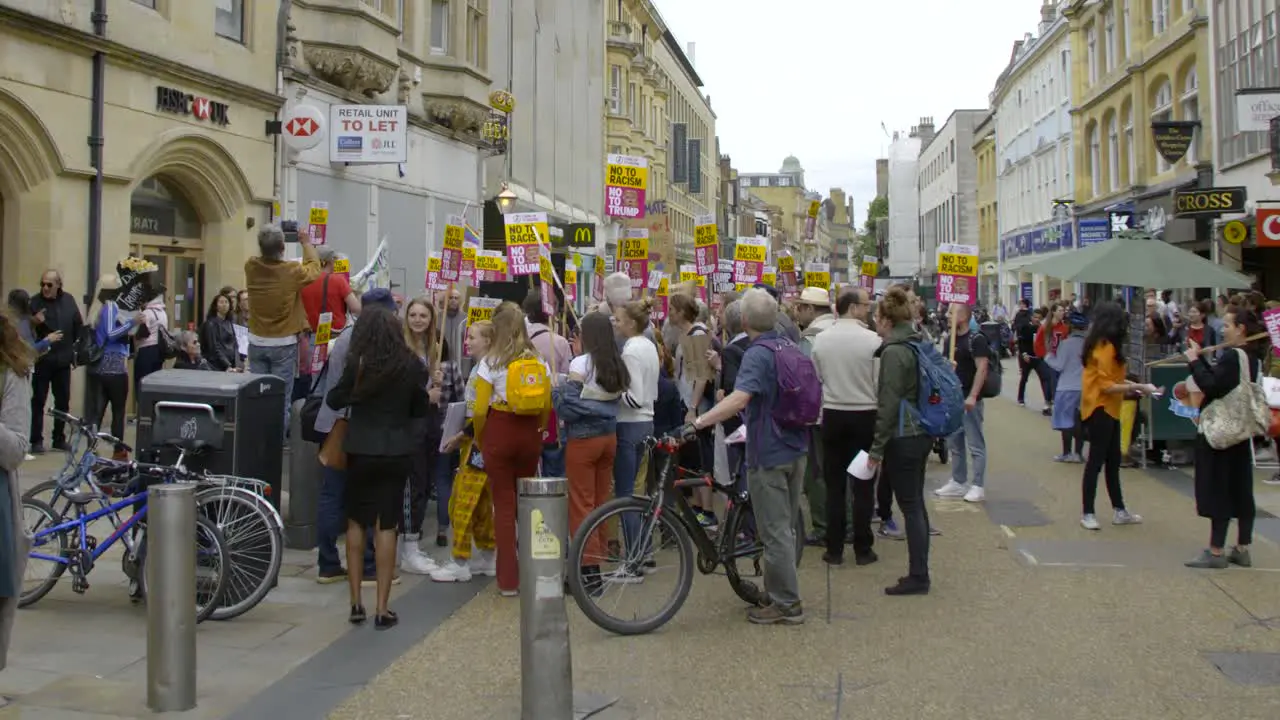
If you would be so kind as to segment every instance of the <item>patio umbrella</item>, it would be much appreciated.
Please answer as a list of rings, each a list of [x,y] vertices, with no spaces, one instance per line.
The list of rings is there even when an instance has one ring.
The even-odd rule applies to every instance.
[[[1144,231],[1132,230],[1122,232],[1110,240],[1053,258],[1049,258],[1020,268],[1021,272],[1046,275],[1066,281],[1164,289],[1204,287],[1249,288],[1252,282],[1246,277],[1188,251],[1154,238]]]

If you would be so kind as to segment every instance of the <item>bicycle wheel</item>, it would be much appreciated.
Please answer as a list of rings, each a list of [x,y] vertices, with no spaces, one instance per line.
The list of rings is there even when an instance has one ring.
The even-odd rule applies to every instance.
[[[768,598],[762,587],[749,578],[760,578],[763,584],[763,569],[762,565],[763,547],[758,538],[752,505],[749,499],[734,505],[726,517],[724,530],[720,537],[721,561],[732,589],[745,602],[752,605],[767,604]],[[795,540],[796,568],[800,565],[804,549],[805,527],[803,509],[798,512],[793,524]]]
[[[18,607],[26,607],[38,601],[50,592],[67,568],[65,563],[39,559],[28,556],[18,603]],[[32,498],[23,498],[22,505],[24,527],[34,535],[44,528],[55,527],[64,521],[46,502]],[[53,557],[65,557],[70,544],[65,530],[36,537],[30,552]],[[48,566],[42,573],[39,569],[41,564]]]
[[[199,513],[213,523],[224,537],[228,554],[227,584],[220,601],[210,616],[213,620],[227,620],[238,616],[253,608],[263,600],[275,584],[283,558],[283,541],[272,517],[263,509],[264,499],[248,491],[235,488],[211,488],[198,492],[196,497]]]
[[[668,511],[653,515],[649,498],[625,497],[612,500],[598,507],[584,519],[570,546],[567,575],[569,588],[578,606],[593,623],[605,630],[620,635],[637,635],[653,631],[674,617],[689,595],[693,580],[693,544],[686,528]],[[654,614],[643,617],[633,612],[629,618],[616,614],[627,590],[635,590],[635,595],[652,597],[656,578],[663,575],[661,561],[675,561],[675,587],[666,598],[660,598],[660,609]],[[609,552],[589,551],[590,547],[607,547],[611,534],[610,527],[636,527],[635,547],[623,547],[625,540],[618,546],[621,556],[611,556]],[[607,610],[601,603],[608,590],[618,589],[618,595]],[[598,574],[584,578],[583,567],[599,567]]]
[[[229,562],[225,539],[215,525],[207,518],[197,514],[194,549],[196,553],[196,623],[204,622],[217,609],[227,584]],[[148,585],[146,568],[148,539],[145,531],[139,541],[139,569],[138,580],[142,596],[148,597]]]

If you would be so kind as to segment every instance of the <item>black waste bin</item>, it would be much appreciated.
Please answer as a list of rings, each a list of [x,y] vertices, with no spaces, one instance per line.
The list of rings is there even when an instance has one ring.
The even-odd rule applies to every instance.
[[[174,441],[199,441],[205,450],[187,459],[187,468],[262,480],[271,486],[270,500],[278,509],[282,487],[285,385],[277,376],[190,370],[160,370],[142,379],[138,402],[137,443],[139,451],[149,453],[152,462],[173,463],[178,451],[169,444]]]

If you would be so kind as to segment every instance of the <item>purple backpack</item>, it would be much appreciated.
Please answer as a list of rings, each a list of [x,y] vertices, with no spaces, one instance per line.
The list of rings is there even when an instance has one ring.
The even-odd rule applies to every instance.
[[[772,413],[773,422],[782,429],[802,429],[819,422],[822,406],[822,385],[812,361],[794,344],[782,337],[757,341],[774,352],[777,394]]]

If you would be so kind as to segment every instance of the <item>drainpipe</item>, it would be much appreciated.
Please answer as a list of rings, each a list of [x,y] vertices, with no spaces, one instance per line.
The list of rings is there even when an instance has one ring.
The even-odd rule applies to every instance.
[[[105,54],[102,50],[94,51],[92,59],[91,126],[88,141],[90,153],[90,163],[95,172],[90,181],[88,235],[88,243],[86,263],[86,288],[83,300],[86,310],[91,306],[101,263],[101,231],[103,192],[103,165],[105,82]],[[108,15],[106,11],[107,0],[95,0],[91,17],[94,35],[99,38],[105,38]]]
[[[291,0],[282,0],[279,7],[277,19],[277,44],[276,93],[280,96],[284,96],[284,69],[290,64],[287,45],[289,16],[292,4]],[[284,191],[285,173],[285,157],[286,149],[283,143],[283,134],[277,134],[274,139],[274,146],[277,161],[273,168],[273,192],[280,205],[281,218],[273,217],[273,222],[279,222],[284,215],[286,202]],[[278,123],[282,120],[281,110],[277,110],[275,119]]]

